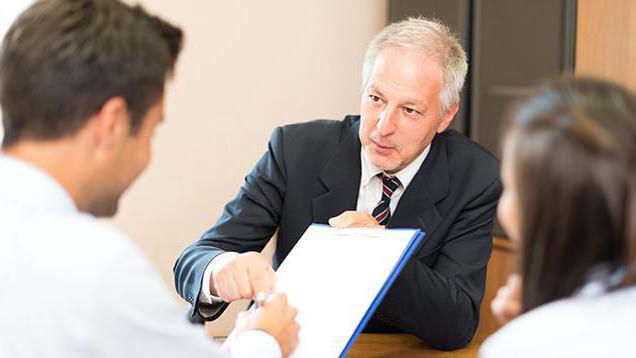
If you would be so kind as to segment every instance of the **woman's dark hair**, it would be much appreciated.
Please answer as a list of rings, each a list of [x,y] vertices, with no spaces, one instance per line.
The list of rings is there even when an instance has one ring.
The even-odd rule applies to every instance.
[[[121,96],[126,100],[130,117],[132,134],[136,133],[146,112],[163,95],[165,79],[172,71],[182,45],[182,31],[157,17],[149,15],[140,7],[131,7],[116,0],[40,0],[30,7],[12,24],[3,41],[0,56],[0,102],[5,133],[3,147],[7,147],[24,138],[40,140],[60,138],[74,133],[111,98]]]
[[[547,85],[517,107],[512,116],[512,124],[507,136],[512,142],[512,152],[520,209],[521,272],[523,279],[522,307],[524,312],[551,301],[571,295],[588,280],[591,273],[601,267],[609,272],[625,271],[621,285],[616,285],[611,289],[635,283],[634,268],[636,252],[636,97],[626,89],[601,80],[586,78],[565,78]]]

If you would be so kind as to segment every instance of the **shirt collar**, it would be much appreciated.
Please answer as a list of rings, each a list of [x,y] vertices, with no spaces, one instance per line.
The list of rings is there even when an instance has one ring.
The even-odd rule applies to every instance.
[[[10,205],[15,208],[25,208],[31,210],[35,210],[64,212],[77,211],[75,204],[70,196],[60,184],[52,177],[44,171],[25,161],[4,154],[0,154],[0,202],[4,205]]]
[[[429,144],[411,163],[401,170],[393,175],[399,179],[403,188],[407,188],[410,183],[418,171],[430,151],[431,144]],[[361,153],[361,186],[366,186],[374,177],[383,172],[383,171],[373,164],[371,160],[368,157],[363,146],[360,151]]]

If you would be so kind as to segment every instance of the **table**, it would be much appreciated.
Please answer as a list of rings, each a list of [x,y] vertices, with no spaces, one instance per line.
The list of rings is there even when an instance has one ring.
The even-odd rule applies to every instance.
[[[478,355],[478,351],[486,336],[478,334],[473,339],[469,345],[464,348],[452,351],[442,351],[434,349],[428,346],[420,339],[410,334],[386,334],[364,333],[357,337],[356,341],[347,354],[347,358],[386,357],[419,357],[426,358],[430,357],[435,358],[476,358]],[[226,337],[213,337],[217,343],[221,344],[225,341]]]
[[[366,333],[359,336],[346,357],[363,357],[440,357],[477,358],[479,349],[485,337],[475,336],[470,344],[464,348],[452,351],[442,351],[431,348],[424,343],[418,338],[412,335],[406,334],[378,334]]]

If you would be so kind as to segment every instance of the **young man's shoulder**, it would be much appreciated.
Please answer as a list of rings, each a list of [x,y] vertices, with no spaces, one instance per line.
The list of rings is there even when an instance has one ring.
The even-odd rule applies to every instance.
[[[42,252],[45,261],[48,256],[51,260],[50,265],[60,270],[68,269],[76,272],[73,276],[89,276],[97,274],[102,271],[110,270],[110,267],[121,268],[139,260],[144,260],[144,256],[135,243],[126,237],[123,233],[110,223],[87,214],[78,213],[73,215],[49,215],[33,218],[34,224],[37,223],[39,229],[25,232],[29,235],[33,245],[41,245],[47,249]],[[46,237],[40,236],[43,232],[47,233]]]

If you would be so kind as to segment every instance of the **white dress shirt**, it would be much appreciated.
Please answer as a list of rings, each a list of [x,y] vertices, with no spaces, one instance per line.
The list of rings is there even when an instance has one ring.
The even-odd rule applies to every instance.
[[[382,196],[383,182],[377,175],[384,172],[369,160],[369,159],[363,147],[360,152],[361,162],[361,178],[356,210],[370,213],[371,214],[380,201]],[[404,168],[398,172],[391,175],[398,178],[401,184],[392,194],[389,206],[391,215],[395,210],[402,195],[418,171],[430,151],[430,143],[415,159]],[[199,301],[206,303],[215,303],[222,302],[221,299],[211,294],[209,284],[213,269],[232,258],[237,254],[232,252],[225,252],[215,257],[206,267],[199,296]]]
[[[232,343],[222,351],[219,346],[206,337],[203,328],[189,324],[185,318],[185,311],[177,305],[161,278],[136,246],[112,226],[89,215],[80,213],[67,193],[53,178],[31,165],[4,155],[0,156],[0,295],[0,357],[208,357],[221,356],[250,357],[278,357],[282,354],[274,338],[261,331],[247,331],[240,333]]]
[[[575,358],[596,357],[636,357],[636,345],[633,341],[636,337],[636,286],[605,293],[599,288],[597,282],[592,282],[575,296],[546,304],[528,312],[511,321],[484,342],[479,353],[480,358],[517,357]]]
[[[356,210],[370,213],[371,214],[382,198],[383,182],[377,175],[384,172],[372,163],[368,157],[366,152],[363,147],[360,154],[361,160],[361,180]],[[422,151],[423,152],[404,168],[398,172],[390,175],[398,178],[401,184],[393,193],[391,197],[389,206],[391,215],[394,213],[397,206],[402,195],[420,168],[427,156],[430,150],[430,144]]]

